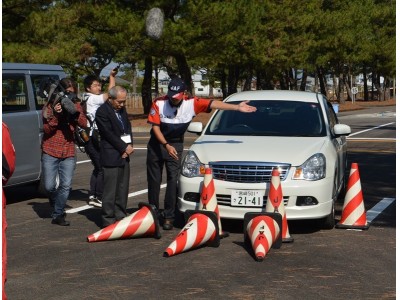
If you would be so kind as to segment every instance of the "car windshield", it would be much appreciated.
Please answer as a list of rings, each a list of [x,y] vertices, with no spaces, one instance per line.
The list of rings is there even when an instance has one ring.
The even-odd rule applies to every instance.
[[[244,113],[236,111],[219,111],[211,121],[205,133],[209,135],[241,135],[246,136],[250,135],[259,136],[297,136],[314,137],[326,135],[325,125],[323,121],[321,109],[317,103],[313,103],[294,101],[287,101],[257,100],[250,102],[250,105],[257,107],[257,111],[253,113]],[[240,102],[228,102],[237,104]]]

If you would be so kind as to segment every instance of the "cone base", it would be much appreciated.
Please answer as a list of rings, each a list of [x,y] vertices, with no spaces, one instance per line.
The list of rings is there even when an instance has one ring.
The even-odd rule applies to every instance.
[[[187,223],[189,219],[193,214],[200,213],[205,215],[209,217],[214,224],[215,227],[217,232],[219,232],[218,217],[216,213],[214,212],[203,210],[186,210],[184,214],[185,220],[186,224]],[[220,236],[218,233],[215,238],[212,240],[207,242],[207,246],[214,247],[219,247],[220,243]]]
[[[153,218],[155,226],[155,231],[153,237],[156,239],[160,239],[161,237],[160,226],[157,216],[158,215],[154,212],[156,211],[156,207],[153,205],[147,203],[141,202],[138,205],[139,209],[140,209],[145,206],[146,207],[149,209]]]
[[[368,223],[365,225],[349,225],[339,224],[340,223],[336,224],[335,228],[342,229],[354,229],[365,230],[369,229],[370,223]]]
[[[285,237],[287,238],[282,238],[282,243],[290,243],[294,242],[294,238],[290,237]]]
[[[230,234],[228,233],[230,232],[222,231],[223,232],[219,234],[219,238],[222,239],[228,237],[229,237]]]
[[[253,212],[247,212],[244,216],[243,228],[244,234],[244,244],[248,244],[249,243],[251,244],[249,237],[248,239],[247,230],[247,226],[250,221],[255,217],[260,216],[267,216],[273,218],[278,224],[280,231],[282,228],[282,217],[279,213],[263,212],[259,213]],[[271,248],[278,249],[280,248],[283,241],[282,238],[281,234],[279,234],[277,240],[272,244]]]

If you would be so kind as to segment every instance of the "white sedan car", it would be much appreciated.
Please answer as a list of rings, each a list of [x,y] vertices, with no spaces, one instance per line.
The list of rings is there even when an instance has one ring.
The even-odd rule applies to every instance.
[[[182,162],[181,174],[179,178],[178,207],[181,212],[191,209],[200,209],[200,198],[205,168],[210,167],[212,171],[218,205],[221,218],[234,219],[243,219],[246,212],[258,212],[265,211],[272,171],[275,167],[279,169],[284,204],[288,220],[320,219],[322,228],[331,229],[335,224],[335,201],[345,187],[345,172],[347,156],[347,145],[345,136],[351,133],[350,127],[339,122],[333,108],[324,95],[317,93],[293,91],[250,91],[233,94],[223,101],[236,104],[249,99],[250,105],[258,107],[255,113],[243,113],[236,111],[216,111],[204,129],[200,122],[192,122],[187,130],[201,135],[190,148]]]

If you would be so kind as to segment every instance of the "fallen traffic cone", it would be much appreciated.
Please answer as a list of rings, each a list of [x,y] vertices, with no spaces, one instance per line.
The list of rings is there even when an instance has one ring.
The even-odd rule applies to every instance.
[[[188,220],[184,227],[176,237],[174,241],[170,244],[164,252],[164,257],[169,257],[200,246],[204,244],[214,247],[218,247],[220,241],[218,231],[218,222],[216,214],[214,212],[193,210],[187,210],[184,215]]]
[[[88,242],[104,241],[109,240],[122,239],[135,237],[142,236],[153,236],[158,239],[161,237],[158,220],[153,206],[149,204],[143,203],[139,203],[139,210],[131,215],[126,217],[119,221],[106,227],[87,237]]]
[[[282,242],[292,242],[295,240],[290,236],[286,214],[286,213],[283,201],[283,197],[280,179],[280,173],[277,168],[274,168],[272,174],[267,202],[266,207],[266,212],[280,213],[282,217]]]
[[[206,168],[205,172],[201,197],[200,209],[213,212],[216,213],[218,219],[219,231],[220,238],[228,237],[230,233],[222,231],[222,227],[219,212],[215,189],[211,168]]]
[[[266,255],[269,251],[271,247],[277,249],[281,247],[282,237],[281,231],[282,221],[282,216],[278,213],[254,213],[250,212],[245,214],[244,219],[244,238],[245,244],[251,242],[252,247],[254,251],[255,257],[257,261],[262,261]]]
[[[369,223],[367,223],[366,212],[364,207],[363,196],[362,192],[358,167],[358,163],[352,163],[349,178],[346,192],[341,220],[336,224],[336,228],[345,229],[369,229]]]

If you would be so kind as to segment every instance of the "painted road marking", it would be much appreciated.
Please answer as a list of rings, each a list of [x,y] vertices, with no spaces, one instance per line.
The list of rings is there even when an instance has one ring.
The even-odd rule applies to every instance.
[[[66,209],[66,213],[76,213],[85,210],[90,209],[95,207],[89,205],[85,205],[83,206],[67,210]],[[128,198],[137,196],[143,194],[147,193],[148,191],[148,189],[144,189],[144,190],[139,191],[128,194]],[[166,187],[166,184],[163,184],[159,187],[162,189]]]
[[[372,208],[369,210],[368,210],[366,215],[367,219],[367,223],[370,223],[381,213],[392,203],[395,201],[395,198],[384,198]]]
[[[366,141],[366,142],[370,141],[379,142],[395,142],[396,140],[396,138],[353,138],[351,137],[346,139],[349,141]]]
[[[364,130],[353,133],[348,136],[349,137],[360,134],[366,132],[376,129],[387,126],[394,124],[396,123],[394,122],[390,122],[392,123],[389,123],[377,126]]]

